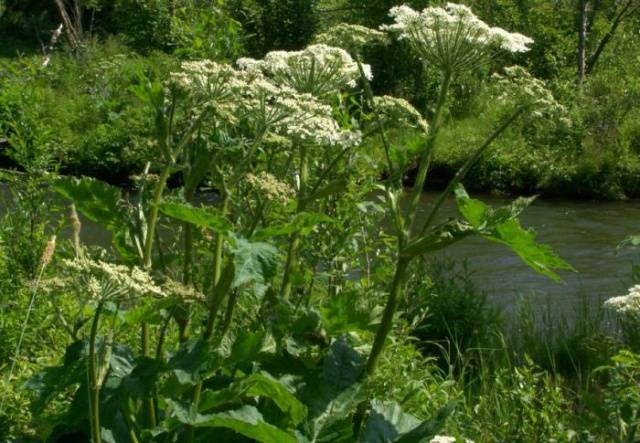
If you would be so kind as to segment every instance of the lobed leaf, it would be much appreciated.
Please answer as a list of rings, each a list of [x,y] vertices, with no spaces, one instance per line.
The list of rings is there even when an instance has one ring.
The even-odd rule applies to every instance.
[[[175,219],[195,225],[199,227],[210,229],[218,233],[225,234],[229,232],[233,229],[232,225],[220,211],[211,207],[195,207],[187,203],[171,202],[163,202],[158,205],[159,210],[165,215]]]

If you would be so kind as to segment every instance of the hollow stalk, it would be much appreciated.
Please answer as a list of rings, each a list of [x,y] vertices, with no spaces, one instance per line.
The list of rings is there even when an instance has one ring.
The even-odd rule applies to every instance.
[[[299,232],[294,232],[290,237],[281,290],[280,296],[286,299],[290,297],[293,285],[291,279],[291,274],[297,266],[298,256],[298,252],[301,240]],[[299,179],[299,187],[298,192],[296,213],[304,211],[306,204],[306,191],[309,175],[308,152],[305,146],[301,145],[299,151],[300,156]]]

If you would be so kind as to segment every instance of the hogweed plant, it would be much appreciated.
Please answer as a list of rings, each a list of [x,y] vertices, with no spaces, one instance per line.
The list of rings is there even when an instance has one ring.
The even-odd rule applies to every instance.
[[[434,252],[474,234],[509,246],[537,271],[557,280],[554,270],[571,268],[519,224],[516,217],[533,199],[519,199],[505,208],[493,209],[467,195],[460,183],[480,156],[519,117],[551,118],[563,113],[543,84],[516,66],[490,79],[497,105],[509,112],[446,187],[421,225],[416,213],[444,117],[451,83],[467,68],[489,60],[496,51],[525,52],[531,40],[484,24],[464,6],[450,4],[417,12],[405,7],[391,9],[395,22],[380,31],[344,24],[318,37],[318,43],[296,52],[274,51],[259,60],[244,58],[231,65],[208,60],[188,61],[163,81],[142,78],[132,90],[149,109],[155,129],[153,156],[136,180],[136,189],[127,196],[121,189],[90,179],[59,178],[54,187],[87,218],[102,225],[112,233],[112,251],[98,251],[82,247],[75,236],[75,258],[61,263],[61,272],[68,277],[67,294],[82,302],[76,319],[66,318],[72,340],[62,366],[48,368],[28,385],[40,394],[36,410],[61,393],[74,392],[65,423],[68,429],[90,429],[91,441],[222,441],[241,438],[266,442],[329,442],[339,434],[349,441],[387,441],[390,432],[396,442],[435,437],[452,408],[451,404],[424,422],[402,411],[394,401],[371,401],[369,415],[353,414],[366,399],[365,380],[373,374],[393,325],[410,267],[416,257]],[[392,35],[408,41],[424,61],[440,68],[442,80],[434,115],[428,118],[403,99],[391,96],[375,97],[370,86],[371,68],[363,62],[363,46],[384,42]],[[425,142],[418,147],[418,171],[413,191],[400,186],[409,163],[387,132],[389,128],[421,132]],[[443,201],[454,192],[462,218],[441,222],[437,216]],[[385,153],[382,161],[360,147],[363,139],[379,136]],[[393,262],[391,286],[381,286],[390,273],[375,268]],[[372,200],[374,190],[383,188],[385,209]],[[210,204],[200,204],[199,190],[213,190]],[[392,221],[392,238],[381,228],[385,214]],[[387,300],[380,319],[375,304],[381,294]],[[130,337],[140,330],[138,352]],[[167,186],[173,176],[182,185],[172,189]],[[377,182],[381,167],[389,178]],[[89,416],[79,412],[86,403]],[[366,360],[356,348],[369,353]]]
[[[498,50],[516,53],[528,51],[533,41],[526,36],[490,26],[483,22],[466,6],[449,3],[444,7],[428,7],[419,13],[406,5],[392,8],[390,14],[395,23],[381,28],[407,41],[424,62],[438,68],[442,77],[434,114],[426,134],[426,141],[420,150],[414,186],[405,209],[400,206],[405,194],[399,182],[405,171],[396,171],[390,160],[390,148],[383,125],[379,124],[381,138],[389,164],[390,179],[385,183],[385,190],[397,240],[395,271],[381,323],[376,335],[365,369],[365,375],[372,375],[391,329],[396,311],[401,298],[408,268],[414,257],[442,249],[473,234],[478,234],[490,240],[502,243],[512,248],[530,266],[552,278],[559,279],[553,269],[572,269],[547,247],[535,243],[534,234],[521,228],[516,217],[533,199],[519,199],[510,206],[494,210],[467,195],[461,184],[467,173],[497,137],[525,112],[540,109],[550,110],[554,114],[562,109],[542,84],[520,68],[507,68],[506,76],[497,78],[501,101],[514,103],[515,108],[474,152],[436,200],[422,226],[416,225],[416,215],[440,129],[444,123],[443,117],[451,83],[460,73],[480,63],[487,63]],[[438,212],[446,198],[454,192],[463,220],[450,220],[434,225]],[[391,103],[368,95],[373,113],[384,114]],[[411,111],[407,104],[403,104],[406,116],[415,116],[418,111]],[[376,105],[382,105],[382,110],[377,112]]]

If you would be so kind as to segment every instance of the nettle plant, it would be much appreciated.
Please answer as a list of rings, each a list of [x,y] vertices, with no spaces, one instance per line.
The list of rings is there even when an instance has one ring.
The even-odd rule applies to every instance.
[[[523,229],[515,218],[533,199],[519,199],[506,208],[493,209],[467,195],[460,183],[477,159],[514,120],[522,116],[554,116],[562,111],[542,84],[520,68],[510,68],[492,81],[502,106],[513,109],[450,182],[421,226],[415,217],[441,127],[451,81],[471,65],[487,61],[496,50],[524,52],[531,40],[484,24],[465,7],[450,4],[445,8],[428,8],[419,13],[405,7],[391,9],[395,22],[384,30],[409,41],[424,61],[441,69],[442,83],[434,116],[429,121],[402,98],[372,96],[370,67],[361,62],[361,46],[389,37],[383,32],[344,24],[318,37],[320,42],[301,51],[268,53],[262,60],[239,59],[234,66],[206,60],[186,62],[164,82],[144,78],[131,90],[153,111],[155,156],[136,180],[136,189],[130,194],[95,180],[60,178],[55,186],[85,217],[106,227],[112,234],[113,252],[97,251],[80,244],[80,222],[73,216],[75,257],[62,264],[56,283],[58,296],[82,301],[76,313],[58,313],[72,340],[61,366],[48,368],[28,384],[40,394],[35,407],[53,435],[74,430],[89,433],[92,441],[262,441],[266,442],[375,441],[417,442],[431,440],[453,407],[449,405],[425,422],[403,412],[395,401],[367,400],[367,379],[373,375],[404,293],[404,284],[412,261],[475,234],[509,246],[536,270],[557,279],[554,269],[571,269],[547,247],[535,243],[533,233]],[[413,191],[401,186],[411,153],[393,145],[385,130],[392,127],[422,131],[425,142],[416,149],[420,162]],[[442,222],[436,217],[443,201],[454,192],[462,218]],[[359,148],[363,137],[379,137],[385,149],[382,162]],[[64,410],[47,410],[48,403],[64,394],[73,400]],[[214,201],[204,205],[199,189],[214,189]],[[381,318],[374,304],[380,294],[387,299]],[[376,189],[384,190],[384,206],[371,201]],[[373,271],[373,267],[393,263],[389,273]],[[376,284],[393,273],[390,288]],[[390,219],[393,237],[384,231],[385,218]],[[381,166],[389,177],[377,182]]]

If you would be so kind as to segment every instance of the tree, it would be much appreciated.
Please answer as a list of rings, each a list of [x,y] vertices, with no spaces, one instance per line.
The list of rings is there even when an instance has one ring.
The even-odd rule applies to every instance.
[[[602,0],[577,0],[576,7],[576,21],[578,37],[577,56],[577,83],[579,87],[583,84],[586,77],[592,73],[599,59],[605,48],[612,39],[622,23],[640,10],[640,3],[636,0],[615,0],[611,2],[607,2]],[[597,43],[596,45],[590,45],[594,48],[589,56],[588,51],[589,41],[588,37],[595,24],[600,13],[605,14],[609,17],[607,30]]]

